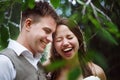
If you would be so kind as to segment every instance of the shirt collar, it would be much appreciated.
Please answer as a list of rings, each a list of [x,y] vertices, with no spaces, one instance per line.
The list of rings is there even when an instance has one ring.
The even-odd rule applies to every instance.
[[[29,50],[22,45],[16,41],[11,39],[9,39],[8,49],[9,48],[10,48],[14,50],[18,56],[19,56],[22,52],[27,51]]]
[[[24,52],[28,51],[26,52],[28,52],[27,55],[28,53],[31,54],[30,56],[34,57],[33,56],[33,55],[31,51],[30,51],[18,42],[14,40],[10,39],[9,40],[8,48],[10,48],[14,50],[18,56]],[[36,53],[36,54],[35,58],[39,59],[41,57],[41,53]]]
[[[40,62],[41,54],[42,53],[36,53],[36,56],[34,58],[32,52],[30,51],[18,42],[14,40],[10,39],[9,40],[8,48],[10,48],[14,50],[16,52],[17,56],[20,56],[21,54],[34,66],[37,70],[37,64],[39,60]]]

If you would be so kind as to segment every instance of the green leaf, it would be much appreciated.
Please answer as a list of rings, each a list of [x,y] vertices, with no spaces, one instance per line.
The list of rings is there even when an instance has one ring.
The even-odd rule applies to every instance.
[[[90,41],[91,38],[92,40],[92,29],[91,31],[92,28],[87,25],[86,26],[86,27],[84,31],[85,33],[85,40],[88,45]],[[93,37],[94,37],[94,36],[93,35]]]
[[[34,8],[35,4],[35,1],[33,0],[24,0],[26,1],[22,3],[22,10],[24,10],[29,7],[30,8],[32,8],[30,9]]]
[[[76,22],[83,21],[81,19],[81,15],[79,13],[75,13],[73,14],[68,18],[78,21]]]
[[[100,23],[90,15],[88,17],[93,24],[96,28],[96,31],[99,30],[99,33],[98,33],[100,37],[107,41],[108,42],[112,44],[118,45],[117,41],[116,41],[114,37],[113,39],[113,37],[108,31],[103,28],[102,27]],[[117,30],[115,29],[114,29],[115,31]]]
[[[50,0],[50,2],[53,6],[55,9],[60,5],[60,0]]]
[[[105,25],[109,26],[108,27],[109,32],[113,33],[117,33],[118,32],[118,28],[117,27],[114,23],[110,22],[105,22]]]
[[[0,12],[0,23],[1,25],[4,21],[4,12]]]
[[[64,65],[65,63],[65,61],[59,60],[56,61],[47,66],[46,69],[48,71],[52,71],[58,69]]]
[[[29,0],[28,4],[29,8],[32,8],[30,9],[34,8],[35,4],[35,1],[33,0]]]
[[[88,17],[93,24],[97,29],[100,29],[101,27],[100,23],[96,20],[98,19],[94,19],[91,15],[88,15]]]
[[[71,69],[68,75],[68,80],[78,80],[76,79],[80,76],[81,72],[80,67],[78,67],[74,68],[72,71]]]
[[[112,44],[118,45],[117,41],[115,39],[108,31],[103,28],[102,28],[100,33],[99,31],[99,37],[100,35],[103,39]]]
[[[9,36],[9,32],[7,27],[2,25],[0,28],[1,40],[1,44],[2,48],[3,48],[7,47],[8,43]]]

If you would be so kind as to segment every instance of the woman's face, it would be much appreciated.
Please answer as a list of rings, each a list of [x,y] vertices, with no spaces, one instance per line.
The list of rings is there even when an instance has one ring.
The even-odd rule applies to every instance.
[[[60,55],[65,59],[68,60],[68,59],[72,59],[78,51],[79,45],[78,39],[77,38],[70,30],[66,25],[59,25],[56,30],[56,34],[54,35],[56,35],[54,39],[55,39],[54,42],[54,43],[56,50],[59,54]]]

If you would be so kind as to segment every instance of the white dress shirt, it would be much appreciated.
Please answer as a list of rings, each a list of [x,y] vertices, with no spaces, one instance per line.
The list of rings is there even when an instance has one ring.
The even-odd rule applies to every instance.
[[[14,50],[16,53],[18,57],[21,53],[35,68],[37,69],[37,64],[40,59],[41,55],[40,53],[37,53],[35,57],[33,57],[33,55],[29,50],[19,43],[15,41],[10,39],[9,41],[10,41],[8,45],[8,48],[10,48]],[[14,68],[12,63],[9,58],[4,55],[0,55],[0,80],[14,80],[16,76],[16,70]],[[22,53],[22,52],[26,51],[26,53]]]

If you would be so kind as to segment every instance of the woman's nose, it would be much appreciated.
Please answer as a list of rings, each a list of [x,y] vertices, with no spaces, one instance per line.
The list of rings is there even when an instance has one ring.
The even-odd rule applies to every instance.
[[[66,39],[64,39],[63,42],[63,46],[68,46],[69,45],[69,41]]]

